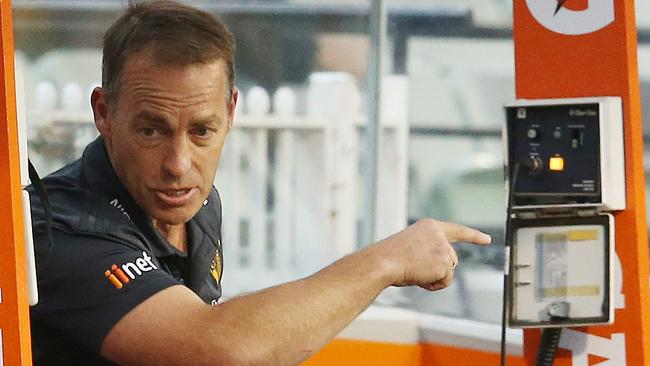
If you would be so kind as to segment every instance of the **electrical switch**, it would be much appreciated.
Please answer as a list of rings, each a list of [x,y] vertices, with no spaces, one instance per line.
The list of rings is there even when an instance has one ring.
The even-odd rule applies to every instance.
[[[582,130],[583,129],[581,129],[575,128],[571,129],[571,145],[573,149],[577,149],[582,147],[584,143],[584,134]]]

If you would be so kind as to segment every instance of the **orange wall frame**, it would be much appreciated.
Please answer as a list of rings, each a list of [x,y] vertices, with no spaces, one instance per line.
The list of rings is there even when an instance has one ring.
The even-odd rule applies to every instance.
[[[517,98],[560,98],[594,96],[621,96],[623,103],[625,144],[627,209],[615,215],[617,264],[619,275],[622,268],[622,288],[615,288],[616,307],[615,322],[612,326],[564,330],[555,366],[586,366],[609,360],[608,365],[650,366],[650,305],[649,301],[648,244],[645,205],[645,189],[643,163],[643,138],[637,62],[637,41],[633,0],[515,0],[513,30],[515,46],[516,92]],[[526,331],[524,337],[525,357],[528,365],[534,365],[539,339],[539,331]],[[580,29],[579,22],[594,25],[593,29]]]
[[[29,323],[29,307],[27,298],[22,207],[17,125],[14,71],[14,51],[11,2],[6,0],[0,0],[0,126],[0,296],[0,333],[1,353],[0,365],[31,365],[31,345]]]

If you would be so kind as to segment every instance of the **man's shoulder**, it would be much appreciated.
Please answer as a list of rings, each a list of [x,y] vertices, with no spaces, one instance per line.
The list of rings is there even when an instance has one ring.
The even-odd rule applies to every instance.
[[[90,225],[99,229],[97,225],[99,221],[107,222],[113,225],[124,224],[128,222],[128,214],[125,213],[116,199],[85,186],[76,184],[76,182],[64,179],[57,178],[45,182],[48,203],[52,213],[52,218],[55,223],[69,225],[79,228]],[[34,224],[45,219],[45,204],[34,190],[29,190],[33,220]]]
[[[101,190],[94,189],[85,182],[78,166],[78,161],[48,176],[42,180],[46,193],[47,203],[42,202],[41,198],[34,187],[29,187],[31,209],[32,215],[32,225],[36,235],[48,225],[48,218],[47,211],[51,212],[51,226],[62,232],[72,235],[95,236],[120,241],[133,242],[134,237],[139,236],[128,215],[117,200]]]

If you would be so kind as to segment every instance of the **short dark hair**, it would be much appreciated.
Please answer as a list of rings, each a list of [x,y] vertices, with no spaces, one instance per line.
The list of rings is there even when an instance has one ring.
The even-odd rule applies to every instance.
[[[110,104],[116,101],[121,85],[121,78],[124,65],[128,56],[141,51],[151,51],[154,61],[165,65],[184,66],[195,64],[203,64],[218,60],[224,61],[227,80],[227,98],[230,99],[234,80],[234,64],[235,42],[233,35],[219,18],[213,14],[173,1],[148,1],[146,2],[131,2],[127,10],[108,29],[103,40],[102,84]]]

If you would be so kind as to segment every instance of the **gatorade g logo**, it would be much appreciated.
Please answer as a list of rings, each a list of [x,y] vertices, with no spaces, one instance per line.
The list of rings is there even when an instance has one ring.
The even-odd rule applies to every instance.
[[[120,266],[113,264],[110,269],[105,271],[104,275],[109,281],[114,286],[118,289],[122,288],[132,280],[146,272],[159,269],[153,262],[152,258],[148,256],[146,252],[142,251],[142,258],[138,258],[133,262],[129,262],[125,263]]]
[[[569,35],[579,35],[591,33],[601,29],[613,22],[615,18],[614,7],[614,0],[525,0],[531,14],[541,25],[550,30],[559,33]]]

